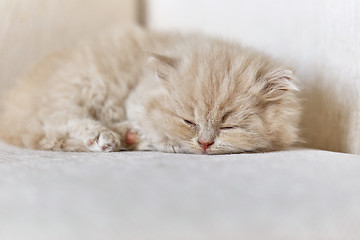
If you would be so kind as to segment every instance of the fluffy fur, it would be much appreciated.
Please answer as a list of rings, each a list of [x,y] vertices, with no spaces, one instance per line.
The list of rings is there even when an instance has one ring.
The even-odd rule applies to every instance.
[[[80,43],[76,48],[50,55],[29,72],[4,99],[0,119],[1,126],[0,135],[2,139],[11,144],[23,147],[50,150],[75,151],[115,151],[131,149],[142,150],[155,150],[167,152],[201,153],[214,154],[267,151],[283,149],[297,141],[297,125],[300,111],[294,74],[292,70],[263,54],[236,44],[199,35],[184,35],[147,31],[139,28],[113,30],[90,41]],[[130,133],[136,133],[136,139]]]

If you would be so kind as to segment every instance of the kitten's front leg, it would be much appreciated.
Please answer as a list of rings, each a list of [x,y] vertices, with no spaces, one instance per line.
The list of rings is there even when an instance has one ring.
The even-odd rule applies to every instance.
[[[100,128],[95,128],[88,132],[88,135],[84,137],[84,142],[87,148],[91,151],[102,151],[106,152],[119,151],[121,147],[120,138],[120,136],[116,133],[104,127],[98,127]]]
[[[61,124],[51,121],[45,124],[45,137],[41,140],[40,145],[42,149],[52,150],[75,151],[101,151],[105,152],[118,151],[123,149],[121,138],[119,134],[102,125],[100,122],[93,119],[81,119],[75,118],[69,120],[65,123]]]
[[[103,151],[105,152],[118,151],[122,148],[119,134],[102,125],[100,122],[92,119],[76,119],[69,121],[66,125],[67,130],[69,133],[70,138],[76,138],[81,139],[86,147],[91,151]]]

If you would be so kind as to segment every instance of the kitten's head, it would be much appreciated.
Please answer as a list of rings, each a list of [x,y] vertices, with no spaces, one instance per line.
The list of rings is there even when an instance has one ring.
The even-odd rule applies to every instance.
[[[156,149],[164,151],[216,154],[265,151],[282,149],[294,143],[297,139],[297,125],[299,114],[299,108],[293,71],[278,64],[264,55],[239,46],[214,40],[206,43],[202,46],[194,46],[177,56],[151,55],[151,65],[163,90],[151,95],[147,100],[146,113],[149,135],[156,133],[151,144]]]

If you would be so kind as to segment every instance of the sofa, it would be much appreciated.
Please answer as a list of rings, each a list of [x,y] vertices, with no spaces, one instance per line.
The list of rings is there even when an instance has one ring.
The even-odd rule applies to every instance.
[[[43,240],[84,239],[88,240],[107,239],[137,239],[141,240],[176,239],[206,240],[233,239],[275,239],[314,239],[319,240],[360,239],[360,175],[360,156],[356,155],[309,149],[295,149],[278,152],[211,156],[207,155],[173,154],[154,152],[76,153],[69,153],[40,151],[17,148],[0,143],[0,239],[9,240]]]
[[[303,59],[310,57],[319,72],[311,71],[310,64],[301,65],[299,75],[304,80],[305,117],[303,121],[305,144],[300,147],[278,152],[223,155],[216,156],[149,152],[79,153],[41,151],[17,148],[0,141],[0,240],[7,240],[113,240],[160,240],[164,239],[195,240],[231,240],[284,239],[345,240],[360,239],[360,157],[359,134],[357,92],[358,70],[344,73],[349,82],[336,78],[342,73],[337,71],[336,58],[332,58],[324,65],[316,65],[315,60],[323,61],[328,56],[315,52],[317,58],[311,58],[311,53],[298,51],[296,57]],[[53,50],[69,46],[79,39],[91,36],[100,30],[111,25],[141,22],[155,29],[176,28],[191,30],[195,26],[214,33],[222,26],[231,27],[219,34],[236,30],[226,23],[231,16],[240,20],[255,12],[269,14],[268,9],[281,11],[278,5],[286,2],[278,1],[271,6],[262,0],[233,2],[229,1],[199,1],[190,9],[185,1],[147,0],[148,13],[144,14],[144,1],[89,0],[85,3],[79,0],[65,1],[58,0],[22,2],[6,0],[0,2],[0,54],[0,94],[12,86],[21,75],[44,54]],[[358,9],[359,5],[341,5],[339,0],[327,1],[335,4],[333,9],[324,1],[304,1],[296,0],[294,5],[272,18],[265,18],[270,22],[266,31],[273,31],[271,21],[287,19],[281,26],[289,31],[288,26],[307,9],[311,18],[324,5],[324,16],[331,16],[336,9]],[[261,48],[276,52],[277,44],[266,46],[259,36],[248,29],[246,36]],[[305,47],[312,45],[308,42],[301,44],[295,41],[288,45],[280,41],[283,47],[280,55],[287,56],[297,46]],[[210,11],[230,12],[222,18],[211,19]],[[203,6],[212,7],[201,13],[202,21],[192,14],[201,12]],[[285,36],[274,34],[268,39],[268,43]],[[333,68],[327,75],[321,74],[324,66]],[[333,44],[328,40],[320,47],[320,51]],[[336,98],[343,90],[348,90],[345,98]],[[189,18],[181,18],[178,12],[187,12]],[[238,28],[247,29],[243,20],[239,22]],[[346,51],[349,55],[360,56],[354,51]],[[257,24],[255,14],[250,24]],[[334,56],[340,56],[339,49],[335,49]],[[358,38],[347,41],[355,45]],[[236,7],[241,10],[241,14],[236,14]],[[188,25],[187,19],[192,19],[192,25]],[[347,31],[338,27],[334,31]],[[312,22],[308,18],[304,18],[306,23]],[[352,15],[356,20],[359,15]]]

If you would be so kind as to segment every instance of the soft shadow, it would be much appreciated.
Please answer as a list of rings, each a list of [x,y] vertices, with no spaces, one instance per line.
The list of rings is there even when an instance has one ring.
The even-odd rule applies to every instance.
[[[336,81],[331,81],[333,87],[331,87],[322,83],[329,82],[324,80],[324,77],[319,76],[304,88],[301,95],[303,102],[303,113],[300,126],[301,126],[301,135],[305,141],[304,146],[307,147],[340,152],[355,152],[349,145],[350,122],[351,112],[351,107],[340,101],[337,96],[333,88],[337,86]]]

